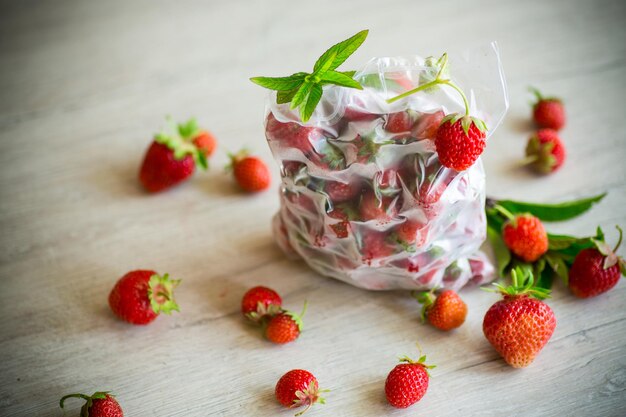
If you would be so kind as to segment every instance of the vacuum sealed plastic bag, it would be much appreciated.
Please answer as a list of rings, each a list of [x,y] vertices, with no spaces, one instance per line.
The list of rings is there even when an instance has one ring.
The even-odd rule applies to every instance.
[[[280,209],[274,219],[274,233],[281,248],[290,255],[301,258],[319,273],[368,289],[427,289],[435,286],[458,289],[471,280],[483,283],[491,278],[493,269],[478,249],[486,238],[485,199],[485,175],[480,159],[463,172],[447,168],[440,163],[434,140],[443,116],[464,111],[464,102],[454,89],[442,85],[429,88],[390,104],[387,100],[433,80],[431,59],[412,57],[374,58],[353,77],[363,86],[362,90],[325,85],[320,103],[306,124],[288,104],[276,104],[275,95],[271,98],[265,126],[266,139],[281,168]],[[488,139],[502,119],[508,107],[506,89],[496,45],[492,45],[449,58],[449,79],[467,92],[467,103],[473,115],[485,121]]]

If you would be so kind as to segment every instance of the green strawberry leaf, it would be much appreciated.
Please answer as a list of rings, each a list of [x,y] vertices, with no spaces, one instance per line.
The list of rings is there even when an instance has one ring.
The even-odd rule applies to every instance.
[[[586,212],[596,203],[600,202],[607,194],[605,193],[593,197],[572,201],[556,204],[540,204],[530,203],[508,200],[501,200],[497,203],[514,214],[523,213],[530,213],[544,221],[562,221],[574,218]]]
[[[196,118],[192,118],[185,123],[181,123],[177,125],[177,129],[180,136],[184,139],[190,139],[194,137],[198,134],[200,130],[197,123]]]
[[[321,75],[322,84],[333,84],[346,87],[362,90],[363,88],[357,81],[350,77],[340,72],[334,71],[327,71]]]
[[[568,281],[568,267],[563,256],[557,252],[552,251],[548,251],[544,256],[545,260],[548,264],[554,273],[562,279],[566,284]]]
[[[305,105],[300,107],[300,111],[301,119],[304,122],[308,121],[313,113],[323,94],[323,90],[321,86],[317,84],[312,86]]]
[[[345,40],[334,45],[325,52],[317,61],[314,66],[314,72],[317,72],[321,68],[326,66],[327,62],[334,53],[331,63],[328,67],[329,71],[335,69],[344,62],[358,49],[365,40],[368,34],[369,30],[364,30]]]
[[[256,77],[250,78],[251,81],[265,88],[273,90],[282,91],[288,91],[293,89],[297,87],[302,83],[304,79],[308,74],[306,73],[297,73],[287,77]]]
[[[551,289],[553,282],[554,274],[552,270],[548,268],[544,268],[540,274],[538,279],[534,286],[535,288],[539,288],[548,290]],[[543,299],[541,295],[544,293],[540,293],[539,299]]]
[[[504,272],[511,260],[511,254],[504,242],[499,231],[501,229],[495,229],[489,225],[487,228],[487,235],[494,252],[494,255],[496,259],[498,275],[500,277],[504,275]]]

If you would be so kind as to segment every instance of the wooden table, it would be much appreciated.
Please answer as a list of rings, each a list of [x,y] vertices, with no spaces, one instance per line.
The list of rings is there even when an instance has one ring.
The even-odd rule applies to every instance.
[[[328,404],[310,412],[311,416],[516,416],[626,416],[626,284],[592,300],[578,301],[559,282],[549,303],[559,319],[555,334],[533,365],[520,371],[508,367],[482,337],[482,315],[498,296],[473,288],[461,292],[471,309],[465,326],[448,335],[418,323],[418,305],[404,292],[367,292],[315,274],[303,264],[286,260],[273,242],[269,220],[277,208],[278,170],[273,163],[274,190],[255,196],[242,195],[222,171],[226,151],[248,146],[268,161],[272,161],[262,133],[265,92],[246,78],[306,70],[326,47],[364,28],[371,28],[370,37],[349,63],[356,68],[372,56],[435,53],[498,40],[510,89],[511,107],[506,120],[491,140],[484,157],[490,196],[554,202],[610,191],[606,200],[576,221],[548,225],[550,231],[590,235],[599,223],[615,242],[614,224],[626,225],[626,157],[624,117],[626,50],[626,4],[622,1],[490,1],[449,3],[404,1],[316,2],[271,1],[175,2],[139,1],[3,2],[0,18],[0,214],[1,233],[0,416],[59,416],[58,400],[63,394],[107,389],[116,392],[127,416],[290,416],[273,399],[274,382],[289,368],[306,368],[315,373],[323,386],[329,388]],[[170,192],[148,197],[139,187],[136,175],[145,147],[168,113],[178,120],[194,115],[220,139],[221,152],[211,162],[213,170]],[[554,175],[543,179],[513,168],[530,133],[528,84],[565,98],[570,119],[562,134],[569,151],[566,167]],[[108,292],[122,274],[135,268],[152,268],[184,280],[176,295],[183,311],[142,328],[116,321],[107,307]],[[310,303],[301,340],[281,348],[270,344],[240,318],[239,303],[244,290],[259,283],[279,289],[287,307],[299,308],[305,298]],[[417,339],[436,367],[426,398],[408,410],[394,410],[384,401],[384,379],[400,354],[416,355]],[[78,415],[78,402],[70,404],[68,415]]]

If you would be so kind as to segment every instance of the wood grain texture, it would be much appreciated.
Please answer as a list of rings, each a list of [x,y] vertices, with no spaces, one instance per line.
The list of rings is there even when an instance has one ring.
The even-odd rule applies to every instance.
[[[290,416],[273,400],[273,385],[284,372],[295,367],[310,369],[329,390],[328,404],[310,412],[311,416],[513,416],[626,416],[626,284],[594,300],[578,301],[559,284],[550,303],[559,321],[552,340],[530,368],[515,371],[503,363],[481,335],[482,315],[497,296],[473,288],[462,292],[471,310],[466,324],[452,335],[419,324],[416,304],[403,292],[372,293],[318,276],[302,264],[286,260],[272,242],[269,223],[278,202],[274,191],[251,197],[241,195],[220,168],[227,160],[222,152],[212,160],[213,170],[168,193],[147,197],[138,187],[135,174],[147,143],[167,113],[181,119],[194,114],[218,136],[223,151],[248,145],[267,160],[271,159],[261,133],[265,92],[246,80],[253,75],[279,75],[308,68],[325,47],[365,27],[372,35],[350,61],[356,68],[372,56],[437,53],[498,40],[510,89],[511,106],[508,118],[493,137],[484,158],[490,195],[537,201],[559,201],[609,190],[609,196],[588,214],[572,222],[548,225],[551,231],[591,235],[598,223],[613,235],[613,224],[626,225],[626,133],[624,128],[626,5],[623,1],[534,1],[416,2],[412,0],[340,2],[253,1],[63,1],[2,1],[0,17],[0,310],[0,416],[61,416],[57,400],[65,393],[106,389],[115,391],[128,416]],[[532,84],[566,99],[569,121],[562,134],[569,151],[567,164],[556,175],[542,179],[510,167],[521,154],[529,133],[527,85]],[[153,268],[184,280],[176,295],[183,311],[141,329],[114,320],[105,301],[109,290],[121,274],[135,268]],[[310,302],[305,331],[298,342],[284,347],[271,346],[239,318],[239,300],[245,289],[256,284],[268,284],[283,293],[286,306],[298,309],[305,298]],[[395,411],[384,403],[383,381],[400,354],[414,354],[416,339],[436,365],[429,392],[416,407]],[[279,172],[273,164],[274,186]],[[78,403],[69,408],[76,416]]]

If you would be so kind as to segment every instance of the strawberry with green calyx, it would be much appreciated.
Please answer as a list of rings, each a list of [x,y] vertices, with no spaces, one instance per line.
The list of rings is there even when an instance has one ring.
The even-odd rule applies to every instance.
[[[121,407],[115,398],[108,392],[96,392],[90,396],[83,394],[69,394],[61,398],[60,402],[60,406],[63,410],[65,401],[69,398],[80,398],[85,400],[86,402],[82,407],[80,417],[123,417],[123,412]]]
[[[559,130],[565,125],[566,117],[564,107],[562,102],[559,98],[553,97],[544,97],[536,88],[530,88],[530,91],[535,95],[537,100],[533,106],[533,120],[539,127]]]
[[[500,205],[497,205],[493,208],[504,215],[507,219],[502,228],[502,239],[511,252],[526,262],[535,262],[548,251],[548,235],[542,223],[536,216],[526,213],[514,215]]]
[[[425,322],[427,318],[430,324],[441,330],[448,331],[460,327],[465,321],[467,314],[467,305],[454,290],[445,290],[435,295],[436,287],[430,291],[418,293],[413,293],[414,297],[423,305],[421,313],[422,322]]]
[[[622,230],[619,226],[616,226],[619,232],[619,238],[615,247],[611,248],[604,240],[592,239],[594,247],[581,250],[577,255],[569,271],[569,278],[568,285],[573,294],[581,298],[594,297],[610,290],[617,284],[621,275],[626,276],[626,261],[616,253],[621,244],[623,235]]]
[[[504,298],[492,305],[485,315],[483,322],[483,332],[486,338],[508,364],[516,368],[525,367],[532,363],[536,356],[550,339],[556,326],[556,320],[553,312],[549,306],[540,300],[549,297],[550,291],[543,288],[534,287],[533,273],[517,268],[511,272],[512,278],[512,285],[507,287],[499,284],[494,284],[496,289],[485,289],[489,291],[500,292]]]
[[[425,365],[426,355],[421,355],[419,359],[415,361],[406,356],[400,358],[400,364],[395,366],[389,373],[385,382],[385,393],[388,403],[394,407],[399,408],[406,408],[421,400],[426,393],[429,383],[430,376],[428,370],[435,368],[435,365]]]
[[[304,410],[294,415],[301,416],[307,411],[316,403],[325,404],[325,399],[320,396],[323,393],[330,391],[326,389],[319,389],[318,381],[313,374],[305,370],[299,369],[295,369],[288,372],[281,377],[277,383],[275,389],[275,395],[278,401],[284,406],[290,408],[296,408],[306,406]]]
[[[128,273],[118,280],[109,295],[109,305],[114,314],[123,320],[132,324],[143,325],[150,323],[161,313],[170,314],[174,311],[179,311],[179,307],[174,299],[173,292],[174,288],[179,285],[180,281],[170,279],[168,273],[162,276],[151,270],[136,270]]]
[[[564,163],[566,156],[566,150],[556,131],[551,129],[541,129],[530,137],[526,149],[526,159],[522,162],[529,165],[530,167],[541,174],[549,174],[559,169]]]
[[[252,288],[245,293],[242,299],[241,308],[242,314],[249,320],[257,324],[282,312],[282,300],[279,294],[275,291],[273,289],[261,286],[257,286]]]
[[[244,149],[234,154],[228,154],[232,162],[226,167],[227,171],[232,171],[236,181],[241,188],[247,192],[258,192],[267,189],[271,182],[271,175],[266,163],[259,158],[254,156],[250,156],[248,151]]]
[[[298,338],[303,328],[303,323],[302,318],[307,310],[308,303],[305,301],[302,312],[299,314],[289,311],[285,311],[272,317],[265,328],[265,336],[270,341],[277,344],[283,344],[291,342]]]
[[[170,126],[169,131],[160,133],[156,135],[144,158],[139,175],[139,179],[146,190],[150,192],[158,192],[171,187],[187,179],[194,173],[196,166],[206,169],[208,168],[207,155],[207,150],[198,146],[194,141],[202,132],[198,127],[194,118],[184,123],[176,125],[169,119]]]
[[[465,114],[451,114],[443,118],[436,133],[435,144],[441,164],[449,168],[462,171],[472,166],[484,150],[486,144],[485,140],[487,129],[486,124],[480,119],[470,116],[470,107],[465,92],[448,78],[448,57],[445,52],[438,60],[431,58],[426,60],[427,69],[423,73],[421,78],[422,84],[418,87],[387,100],[389,104],[421,91],[429,91],[440,85],[446,85],[457,91],[462,97],[465,109]]]
[[[252,77],[251,81],[265,88],[277,91],[277,104],[290,103],[292,109],[299,107],[300,117],[303,123],[308,121],[322,98],[324,85],[336,85],[349,88],[360,89],[364,88],[353,78],[355,71],[335,71],[339,66],[360,47],[367,37],[368,30],[363,30],[355,35],[329,48],[315,63],[312,73],[299,72],[286,77]]]

